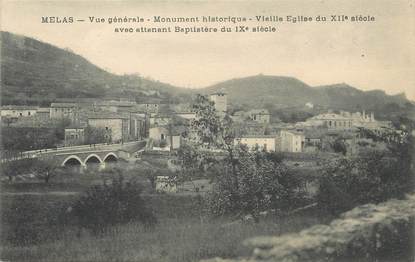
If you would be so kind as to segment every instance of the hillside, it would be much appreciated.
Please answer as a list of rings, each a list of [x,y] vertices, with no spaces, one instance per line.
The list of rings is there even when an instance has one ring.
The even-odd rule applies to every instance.
[[[387,95],[383,90],[379,90],[363,91],[351,86],[344,83],[339,84],[335,84],[331,85],[321,86],[317,88],[320,94],[328,99],[326,105],[332,108],[337,109],[358,108],[369,110],[374,110],[389,104],[395,103],[399,105],[403,105],[410,101],[406,99],[405,94],[391,95]]]
[[[54,46],[34,39],[5,32],[1,32],[1,64],[2,104],[21,103],[35,104],[52,101],[57,98],[70,97],[74,98],[81,97],[91,98],[110,97],[123,97],[143,99],[147,96],[164,96],[169,91],[177,89],[173,86],[133,75],[118,75],[112,74],[94,65],[82,57],[68,50],[61,49]]]
[[[409,101],[402,95],[391,96],[380,90],[370,91],[363,91],[346,84],[338,84],[316,87],[312,87],[301,81],[292,77],[259,75],[249,77],[230,80],[219,83],[204,89],[203,93],[209,93],[217,91],[225,91],[228,95],[230,103],[237,103],[244,104],[250,107],[258,107],[270,104],[279,107],[300,107],[309,102],[324,107],[335,109],[355,110],[358,109],[375,109],[391,103],[395,103],[402,105]]]
[[[61,98],[126,98],[138,101],[148,101],[152,98],[189,102],[191,95],[199,92],[207,94],[220,90],[227,91],[230,103],[246,108],[267,107],[272,109],[285,108],[302,108],[308,101],[323,108],[354,110],[364,109],[369,110],[381,109],[390,104],[401,106],[408,102],[404,94],[391,96],[380,90],[368,91],[362,91],[343,83],[325,86],[313,87],[293,77],[260,75],[229,80],[201,89],[184,89],[135,75],[116,75],[108,72],[96,66],[84,58],[74,53],[34,39],[5,32],[1,32],[1,79],[2,93],[1,100],[2,104],[47,104]]]

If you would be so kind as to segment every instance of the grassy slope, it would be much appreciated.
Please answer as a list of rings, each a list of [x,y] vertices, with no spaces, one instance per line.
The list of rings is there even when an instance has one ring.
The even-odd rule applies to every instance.
[[[202,221],[194,217],[175,219],[164,218],[153,230],[144,229],[140,224],[133,224],[115,227],[101,237],[93,237],[86,232],[78,239],[74,231],[66,230],[60,240],[34,246],[18,247],[4,244],[1,251],[1,259],[13,261],[55,261],[59,262],[74,261],[141,261],[145,262],[158,261],[174,261],[181,262],[192,261],[219,256],[224,257],[234,257],[248,255],[251,251],[242,245],[243,240],[257,235],[277,235],[289,232],[297,232],[314,224],[321,223],[321,218],[313,216],[294,216],[276,221],[268,220],[255,224],[237,224],[223,227],[223,221]]]

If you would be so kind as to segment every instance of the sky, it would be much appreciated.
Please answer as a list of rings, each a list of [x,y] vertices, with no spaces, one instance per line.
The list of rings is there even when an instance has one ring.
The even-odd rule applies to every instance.
[[[380,0],[374,1],[352,0],[294,0],[264,1],[186,1],[175,0],[153,2],[143,1],[41,1],[29,0],[9,1],[1,0],[1,30],[28,36],[64,48],[69,48],[101,68],[117,74],[135,73],[177,86],[199,88],[230,79],[261,74],[295,77],[312,86],[345,82],[362,90],[381,89],[389,94],[406,93],[408,98],[415,100],[415,0]],[[329,21],[331,15],[369,15],[375,17],[375,22],[317,22],[307,23],[271,22],[259,24],[251,21],[245,24],[250,27],[258,25],[271,25],[276,27],[276,33],[197,33],[193,34],[169,33],[114,33],[115,27],[130,27],[151,26],[146,22],[142,24],[107,24],[108,17],[140,17],[151,20],[154,16],[177,17],[210,16],[233,16],[254,18],[259,15],[284,17],[289,16],[326,16]],[[72,17],[86,21],[67,24],[49,24],[40,22],[44,16]],[[89,23],[89,16],[106,18],[106,23]]]

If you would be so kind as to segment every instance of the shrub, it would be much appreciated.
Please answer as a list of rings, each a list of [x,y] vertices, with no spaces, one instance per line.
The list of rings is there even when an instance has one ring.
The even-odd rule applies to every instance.
[[[389,151],[381,152],[373,151],[356,157],[342,158],[326,163],[322,171],[323,175],[320,179],[320,184],[317,199],[320,206],[335,214],[345,211],[357,205],[369,203],[377,203],[385,201],[391,198],[403,198],[406,193],[413,190],[414,175],[411,166],[413,154],[413,143],[411,137],[403,137],[402,140],[391,140],[387,138]]]
[[[107,227],[119,224],[130,223],[128,222],[139,221],[149,226],[156,223],[156,219],[150,210],[146,206],[144,201],[141,196],[142,191],[142,187],[136,183],[132,182],[125,182],[122,175],[118,173],[117,177],[113,177],[111,182],[89,188],[84,195],[77,200],[73,207],[73,215],[76,217],[78,226],[91,230],[95,234],[104,232]]]
[[[257,150],[253,152],[248,151],[247,147],[235,148],[238,156],[233,163],[225,167],[222,174],[217,177],[217,182],[214,188],[213,192],[210,196],[209,205],[212,213],[216,215],[252,215],[256,220],[259,216],[260,212],[272,209],[285,209],[292,207],[293,201],[298,201],[299,194],[297,190],[300,185],[300,180],[293,176],[282,162],[281,156],[277,154],[264,152]]]
[[[28,245],[37,244],[44,241],[53,240],[59,238],[59,234],[67,223],[63,218],[64,212],[69,205],[69,202],[47,197],[19,196],[10,198],[3,198],[2,205],[1,219],[2,223],[1,232],[1,237],[2,241],[21,246]]]

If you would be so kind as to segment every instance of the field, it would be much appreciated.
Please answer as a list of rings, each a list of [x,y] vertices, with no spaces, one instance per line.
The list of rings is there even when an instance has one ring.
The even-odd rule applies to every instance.
[[[312,212],[286,216],[269,217],[262,219],[259,223],[247,222],[232,222],[231,218],[211,219],[202,212],[199,198],[188,195],[145,195],[144,199],[153,209],[158,221],[156,225],[150,228],[138,223],[133,223],[112,227],[100,236],[92,235],[88,230],[80,230],[74,226],[58,226],[54,224],[57,210],[65,208],[78,196],[71,194],[67,195],[43,194],[27,194],[23,195],[2,195],[2,237],[1,260],[8,261],[145,261],[197,261],[204,258],[217,257],[236,257],[246,255],[251,252],[241,243],[247,238],[260,235],[277,235],[289,232],[297,232],[314,224],[329,222],[330,218],[317,212]],[[6,237],[18,235],[27,242],[14,242]],[[23,207],[25,211],[20,212],[16,211],[16,207]],[[12,212],[12,222],[10,218],[8,212]],[[16,214],[21,217],[16,218]],[[30,216],[25,215],[30,212]]]

